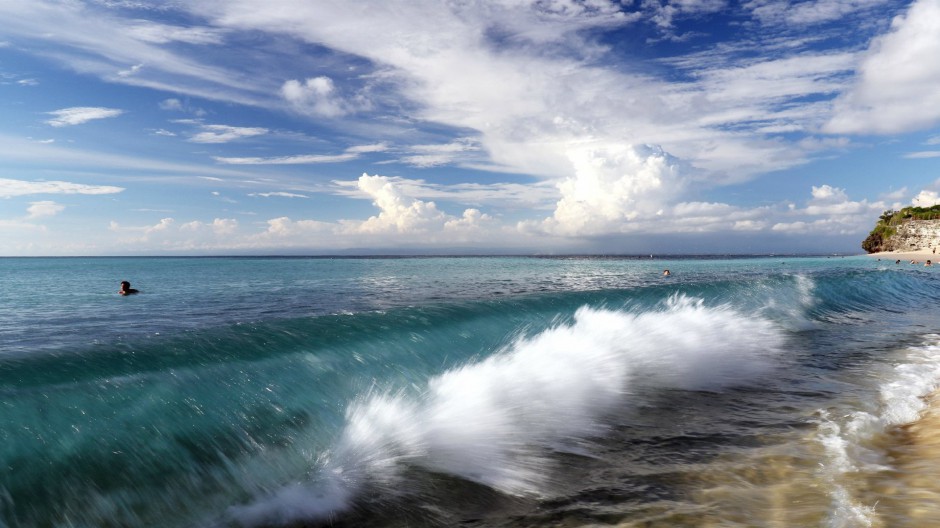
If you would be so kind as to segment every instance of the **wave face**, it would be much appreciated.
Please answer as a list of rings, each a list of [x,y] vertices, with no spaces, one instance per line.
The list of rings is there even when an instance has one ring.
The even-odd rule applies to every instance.
[[[930,303],[940,292],[933,270],[898,268],[868,259],[692,259],[653,263],[626,259],[360,259],[356,260],[252,259],[133,259],[151,285],[133,299],[92,291],[96,278],[121,266],[118,259],[89,259],[73,275],[77,292],[60,300],[30,300],[0,327],[0,466],[0,526],[333,526],[486,525],[635,522],[655,517],[678,527],[722,523],[853,526],[876,525],[886,516],[863,491],[892,461],[887,445],[898,427],[918,420],[940,376],[935,362],[937,313]],[[73,259],[28,259],[5,265],[9,276],[24,277],[5,293],[25,297],[31,285],[76,264]],[[215,297],[154,290],[184,275],[208,286]],[[71,326],[48,340],[41,338],[68,319]],[[806,508],[774,508],[794,499]],[[823,490],[810,499],[805,489]],[[658,276],[667,265],[673,277]]]

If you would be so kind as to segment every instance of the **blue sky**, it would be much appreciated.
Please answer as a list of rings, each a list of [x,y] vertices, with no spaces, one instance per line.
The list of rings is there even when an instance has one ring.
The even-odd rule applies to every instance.
[[[0,255],[307,254],[372,252],[648,253],[855,252],[883,209],[940,203],[940,0],[813,0],[801,1],[649,0],[387,0],[376,2],[205,0],[180,1],[108,0],[0,0]]]

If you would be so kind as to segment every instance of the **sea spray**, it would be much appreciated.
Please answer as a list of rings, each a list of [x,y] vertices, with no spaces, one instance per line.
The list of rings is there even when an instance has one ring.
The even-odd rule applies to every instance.
[[[337,444],[310,482],[291,485],[250,505],[231,508],[230,516],[245,525],[324,519],[350,507],[363,486],[370,486],[389,497],[421,491],[404,476],[409,467],[455,476],[512,495],[538,496],[551,478],[552,451],[565,443],[573,443],[604,433],[608,425],[605,419],[616,408],[628,405],[631,392],[662,389],[717,389],[754,380],[773,366],[773,357],[781,351],[784,339],[781,331],[767,319],[745,315],[726,305],[707,307],[703,301],[675,294],[658,309],[638,314],[585,307],[578,309],[571,324],[559,324],[532,337],[521,338],[486,359],[454,369],[431,379],[418,397],[403,392],[365,395],[352,404],[347,411],[347,424]]]

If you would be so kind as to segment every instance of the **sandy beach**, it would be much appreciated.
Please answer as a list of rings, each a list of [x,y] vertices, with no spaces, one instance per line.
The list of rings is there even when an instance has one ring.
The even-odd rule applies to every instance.
[[[940,256],[929,249],[923,249],[915,251],[896,251],[880,252],[868,254],[869,257],[879,258],[883,260],[900,260],[904,263],[909,263],[912,259],[917,263],[922,264],[929,260],[935,263]]]

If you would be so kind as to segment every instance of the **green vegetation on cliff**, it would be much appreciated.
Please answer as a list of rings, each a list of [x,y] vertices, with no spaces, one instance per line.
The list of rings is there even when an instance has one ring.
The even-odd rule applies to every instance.
[[[919,207],[907,207],[898,211],[886,210],[880,217],[875,227],[862,243],[862,247],[866,252],[871,253],[885,250],[887,241],[897,233],[897,225],[913,220],[931,220],[940,219],[940,203],[929,208]]]

